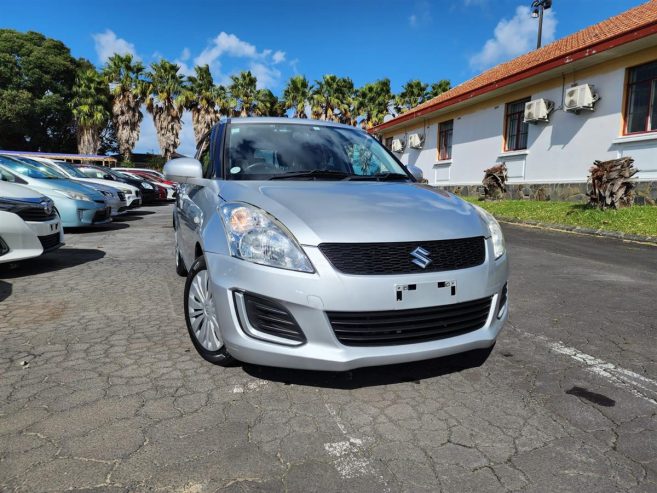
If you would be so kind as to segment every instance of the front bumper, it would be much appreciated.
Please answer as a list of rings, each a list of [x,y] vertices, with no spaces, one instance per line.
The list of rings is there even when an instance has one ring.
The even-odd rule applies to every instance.
[[[56,203],[57,208],[62,220],[62,224],[64,228],[71,227],[82,227],[107,223],[111,221],[111,208],[104,204],[94,202],[73,200],[69,200],[65,202],[64,209],[60,208],[60,204]]]
[[[17,215],[9,212],[0,211],[0,238],[9,251],[0,256],[0,263],[12,262],[35,257],[59,247],[63,244],[64,239],[60,219],[56,218],[48,221],[36,222],[26,222]]]
[[[336,271],[316,247],[303,247],[318,272],[309,274],[261,266],[220,254],[206,252],[205,256],[212,282],[212,290],[223,338],[229,353],[242,362],[264,365],[311,370],[344,371],[360,367],[393,364],[430,359],[492,346],[508,317],[508,307],[503,308],[498,319],[498,301],[508,277],[508,264],[506,254],[497,260],[491,260],[492,245],[489,239],[486,244],[486,261],[480,266],[455,271],[421,274],[365,276],[344,275]],[[458,303],[491,297],[491,306],[486,322],[481,328],[463,334],[432,341],[397,345],[367,346],[346,346],[339,342],[325,312],[371,312],[429,307],[444,304]],[[243,291],[276,300],[290,312],[304,333],[307,342],[295,346],[266,341],[247,335],[241,325],[239,312],[244,312],[235,293]],[[447,302],[439,303],[428,290],[401,303],[395,299],[396,286],[407,284],[434,284],[441,281],[455,281],[458,288]]]

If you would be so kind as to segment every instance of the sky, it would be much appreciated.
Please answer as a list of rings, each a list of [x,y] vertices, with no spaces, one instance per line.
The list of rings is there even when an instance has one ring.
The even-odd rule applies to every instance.
[[[192,73],[195,64],[209,64],[216,82],[227,83],[229,75],[250,69],[258,79],[259,86],[268,88],[279,95],[289,77],[301,73],[313,81],[328,73],[351,77],[356,86],[385,77],[390,79],[393,92],[398,92],[407,80],[419,79],[426,83],[448,78],[454,86],[496,64],[532,50],[536,44],[537,20],[530,17],[530,0],[242,0],[238,1],[216,0],[114,0],[110,2],[90,0],[0,0],[0,28],[37,31],[65,42],[75,57],[85,57],[100,68],[112,53],[133,53],[146,65],[163,57],[180,64],[182,73]],[[553,0],[553,7],[547,11],[543,26],[544,44],[641,4],[643,0]],[[136,152],[158,152],[157,140],[150,115],[145,114]],[[195,151],[190,115],[185,113],[179,152],[190,155]]]

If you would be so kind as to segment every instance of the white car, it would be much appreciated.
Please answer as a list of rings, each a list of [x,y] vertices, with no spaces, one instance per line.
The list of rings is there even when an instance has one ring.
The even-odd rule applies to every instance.
[[[154,183],[160,187],[164,188],[167,192],[167,200],[175,200],[176,188],[172,185],[160,182],[155,182],[154,180],[153,184]],[[120,172],[131,177],[132,178],[150,181],[142,175],[135,173],[129,171],[124,169],[119,169]]]
[[[41,158],[30,157],[30,159],[40,162],[54,169],[68,178],[80,182],[90,184],[96,184],[111,187],[121,192],[127,205],[127,208],[135,208],[142,205],[141,193],[137,187],[125,183],[97,178],[91,178],[83,173],[75,166],[67,162]],[[124,212],[123,210],[118,212]]]
[[[166,179],[165,178],[164,174],[158,171],[151,168],[132,168],[119,167],[115,168],[111,168],[113,169],[124,172],[125,171],[142,171],[154,174],[162,179]]]
[[[64,244],[64,236],[60,218],[54,206],[53,201],[40,193],[22,185],[2,181],[2,176],[0,172],[0,263],[13,262],[35,257],[58,248]]]

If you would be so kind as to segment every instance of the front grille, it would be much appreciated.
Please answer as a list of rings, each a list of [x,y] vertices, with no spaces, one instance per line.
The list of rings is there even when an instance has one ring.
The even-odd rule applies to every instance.
[[[125,193],[122,191],[118,191],[117,194],[120,201],[125,201],[126,197]]]
[[[449,305],[416,309],[373,312],[326,312],[337,339],[343,344],[349,346],[377,346],[407,344],[437,340],[464,334],[479,329],[485,325],[490,309],[491,297],[482,299]]]
[[[50,213],[46,212],[43,207],[30,207],[26,208],[22,208],[15,213],[25,221],[39,222],[48,221],[56,218],[57,214],[54,208],[52,208]]]
[[[49,250],[59,245],[60,241],[60,233],[53,233],[53,234],[41,236],[38,237],[41,244],[44,250],[45,251]]]
[[[296,321],[286,308],[279,303],[272,300],[246,293],[243,295],[246,312],[249,323],[256,329],[261,332],[275,336],[300,342],[305,342],[306,338]]]
[[[469,238],[418,242],[375,243],[323,243],[318,246],[320,250],[337,270],[347,274],[366,275],[402,274],[444,271],[462,269],[481,265],[485,259],[485,237],[473,237]],[[426,250],[431,261],[424,269],[414,263],[411,254],[418,246]]]
[[[94,222],[93,223],[105,221],[109,218],[111,213],[111,209],[110,208],[106,208],[98,211],[94,214],[92,222]]]

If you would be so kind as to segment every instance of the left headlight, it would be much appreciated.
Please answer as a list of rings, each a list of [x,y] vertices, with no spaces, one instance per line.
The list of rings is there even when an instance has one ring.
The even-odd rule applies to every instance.
[[[142,182],[141,184],[144,189],[153,190],[153,186],[150,183],[146,182]]]
[[[486,224],[492,240],[495,259],[500,258],[505,252],[505,241],[501,227],[492,214],[480,207],[475,205],[475,207]]]
[[[219,208],[225,228],[230,249],[231,256],[259,264],[291,270],[310,273],[314,272],[312,264],[290,232],[281,223],[261,209],[245,203],[228,203]]]
[[[76,192],[71,191],[57,190],[57,192],[69,198],[74,200],[85,201],[93,202],[93,200],[88,196],[84,194]]]

